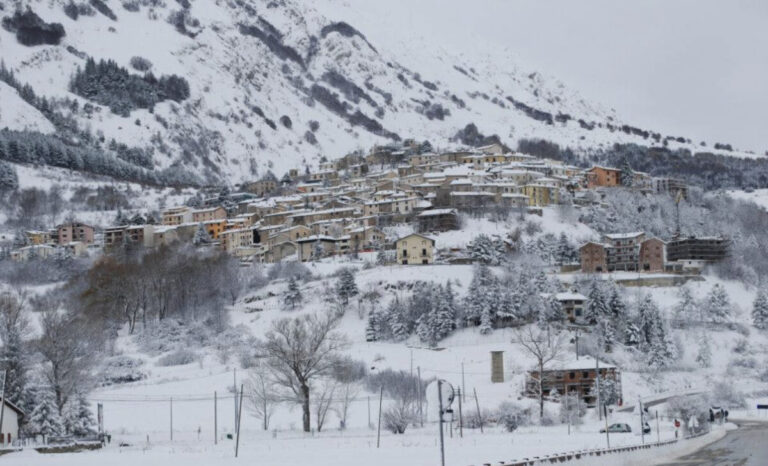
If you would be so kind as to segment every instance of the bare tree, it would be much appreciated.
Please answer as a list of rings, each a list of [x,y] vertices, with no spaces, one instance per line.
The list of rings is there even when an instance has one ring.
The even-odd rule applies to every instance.
[[[339,384],[338,382],[329,377],[324,377],[319,380],[319,385],[316,390],[315,403],[316,427],[317,431],[321,432],[328,413],[334,401],[334,397]]]
[[[69,398],[79,390],[86,381],[91,362],[90,355],[90,342],[83,325],[74,315],[61,309],[54,303],[48,303],[43,310],[41,318],[41,335],[38,341],[38,348],[44,360],[42,371],[45,377],[53,388],[60,415]]]
[[[264,340],[258,343],[258,353],[269,367],[276,384],[286,388],[294,394],[294,400],[302,406],[304,432],[310,432],[310,394],[312,383],[315,379],[328,375],[334,366],[340,351],[348,347],[348,341],[343,335],[335,331],[338,325],[338,318],[331,313],[320,315],[307,315],[291,319],[281,319],[273,322],[271,330],[266,334]]]
[[[262,426],[265,431],[269,429],[269,423],[272,416],[277,405],[281,399],[280,395],[273,387],[273,381],[268,371],[268,368],[261,364],[259,364],[250,369],[250,374],[246,386],[248,401],[248,406],[254,417],[262,420]]]
[[[525,329],[516,331],[517,342],[522,346],[526,353],[533,357],[536,361],[538,373],[535,379],[538,387],[540,413],[540,417],[543,417],[544,411],[544,401],[543,376],[546,365],[558,359],[564,348],[564,340],[562,334],[558,334],[553,338],[548,338],[547,332],[537,328],[534,331],[534,326],[527,326]]]
[[[349,357],[344,357],[337,361],[332,373],[332,378],[338,382],[338,386],[336,392],[335,409],[340,421],[340,428],[345,429],[347,425],[348,414],[351,403],[355,400],[361,389],[361,381],[366,375],[366,366],[364,362],[354,360]]]

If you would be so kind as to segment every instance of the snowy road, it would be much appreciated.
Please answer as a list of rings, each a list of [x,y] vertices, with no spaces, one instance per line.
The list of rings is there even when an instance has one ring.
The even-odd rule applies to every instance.
[[[728,432],[724,438],[708,445],[697,452],[683,456],[671,462],[665,463],[660,466],[716,466],[720,465],[761,466],[768,464],[768,443],[766,439],[768,435],[768,423],[763,422],[743,421],[738,423],[739,429]]]

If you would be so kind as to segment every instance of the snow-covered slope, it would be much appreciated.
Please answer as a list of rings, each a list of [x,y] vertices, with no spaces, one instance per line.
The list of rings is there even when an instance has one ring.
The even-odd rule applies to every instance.
[[[87,102],[67,90],[72,74],[89,58],[112,59],[129,70],[132,56],[149,59],[154,75],[177,74],[188,79],[192,96],[180,104],[167,101],[157,105],[153,112],[135,109],[126,119],[98,106],[94,113],[76,112],[76,119],[97,134],[133,146],[155,148],[154,163],[160,169],[176,162],[212,179],[240,180],[254,177],[271,167],[277,172],[309,163],[321,156],[336,157],[353,150],[406,138],[427,139],[441,148],[455,142],[456,132],[473,122],[484,136],[495,134],[511,146],[523,137],[540,137],[573,147],[596,147],[620,141],[654,142],[651,138],[621,132],[619,120],[612,113],[585,101],[572,89],[512,62],[507,52],[476,44],[470,54],[424,39],[423,31],[397,30],[376,23],[376,10],[363,3],[353,5],[329,0],[315,3],[286,0],[159,2],[147,0],[92,2],[109,6],[115,19],[91,8],[92,15],[81,15],[75,20],[63,13],[70,0],[0,0],[3,16],[10,16],[18,4],[30,8],[45,21],[63,24],[66,34],[60,45],[23,46],[9,30],[0,30],[0,48],[3,60],[21,82],[30,84],[37,94],[54,99],[78,99],[81,108]],[[30,106],[14,106],[10,117],[5,114],[0,127],[18,128],[36,112]],[[167,19],[186,10],[183,28],[175,27]],[[372,36],[350,21],[359,21],[372,30]],[[60,105],[59,112],[68,113],[72,110]]]
[[[41,114],[37,110],[30,106],[19,96],[18,91],[2,82],[0,82],[0,128],[8,128],[14,130],[22,130],[37,131],[43,133],[51,133],[56,130],[51,123]]]

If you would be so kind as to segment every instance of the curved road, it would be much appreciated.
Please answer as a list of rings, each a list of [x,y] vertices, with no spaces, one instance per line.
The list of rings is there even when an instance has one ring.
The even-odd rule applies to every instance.
[[[696,452],[678,458],[670,462],[664,463],[659,466],[768,466],[768,423],[751,421],[731,421],[738,424],[739,428],[728,432],[725,437],[704,447]]]

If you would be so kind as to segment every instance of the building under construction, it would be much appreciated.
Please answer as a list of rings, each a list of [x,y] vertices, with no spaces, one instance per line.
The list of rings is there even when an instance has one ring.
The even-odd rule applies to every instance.
[[[693,261],[716,262],[723,260],[728,257],[730,248],[730,240],[723,237],[701,237],[689,236],[687,237],[676,237],[667,242],[666,249],[667,261]]]

